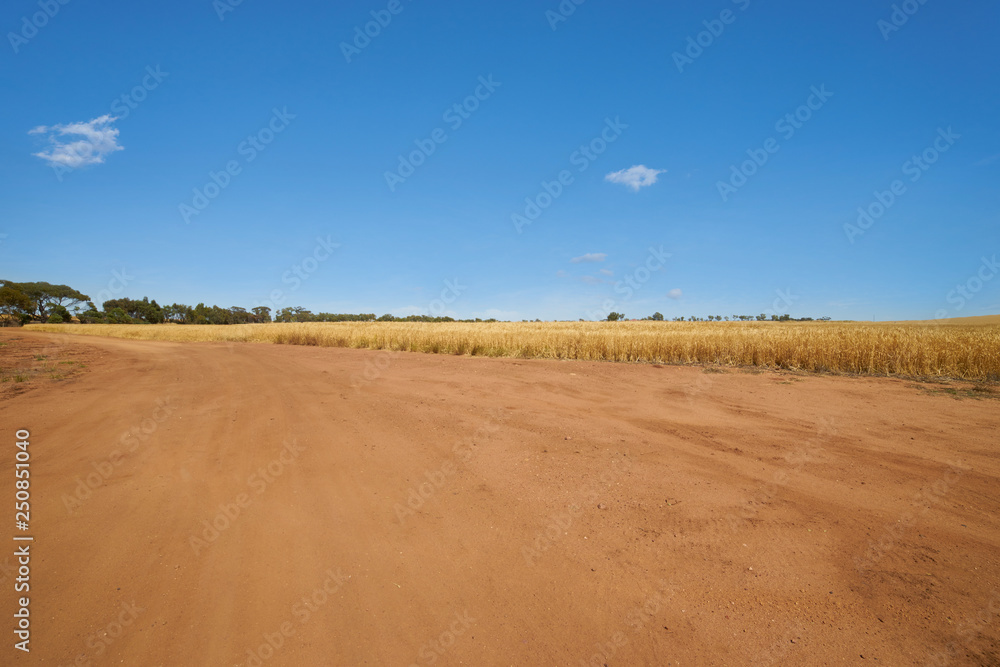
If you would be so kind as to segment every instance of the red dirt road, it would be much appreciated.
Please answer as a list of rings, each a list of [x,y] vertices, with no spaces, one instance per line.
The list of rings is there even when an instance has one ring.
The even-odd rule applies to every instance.
[[[10,628],[15,610],[14,471],[16,429],[30,430],[31,473],[30,654],[16,650],[9,628],[0,655],[3,665],[573,665],[1000,664],[1000,401],[936,394],[904,380],[741,372],[707,373],[700,368],[450,357],[341,349],[251,345],[155,343],[0,332],[0,363],[8,376],[16,365],[77,368],[58,380],[41,371],[0,388],[0,500],[7,508],[0,536],[0,607]]]

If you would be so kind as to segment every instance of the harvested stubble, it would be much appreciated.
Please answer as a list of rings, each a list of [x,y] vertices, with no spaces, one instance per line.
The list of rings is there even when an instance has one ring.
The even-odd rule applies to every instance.
[[[1000,327],[894,323],[690,322],[404,323],[394,322],[346,322],[342,323],[283,323],[234,325],[29,325],[28,330],[116,337],[129,339],[193,342],[258,342],[503,357],[572,359],[679,364],[698,363],[865,374],[1000,381]]]

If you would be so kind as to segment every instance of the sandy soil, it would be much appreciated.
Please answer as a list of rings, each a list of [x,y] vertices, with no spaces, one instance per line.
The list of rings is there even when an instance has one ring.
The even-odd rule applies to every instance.
[[[0,499],[13,504],[15,429],[30,429],[32,460],[31,654],[13,650],[11,634],[0,650],[0,665],[571,665],[1000,664],[1000,402],[985,393],[914,384],[909,381],[579,362],[507,360],[268,345],[154,343],[2,331],[0,335],[0,424],[5,442],[0,460]],[[15,609],[13,557],[0,555],[0,609],[9,620]],[[8,504],[8,538],[18,533]],[[54,372],[63,360],[76,372]]]

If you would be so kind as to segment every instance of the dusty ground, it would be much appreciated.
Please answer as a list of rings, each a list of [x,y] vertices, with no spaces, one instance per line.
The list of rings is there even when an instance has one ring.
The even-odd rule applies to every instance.
[[[2,331],[0,337],[1,502],[13,504],[15,430],[30,429],[32,460],[31,654],[14,651],[10,630],[0,652],[2,665],[571,665],[1000,664],[1000,403],[989,392],[914,384],[908,381],[595,363],[468,358],[307,347],[136,342]],[[12,556],[0,556],[0,610],[9,620],[14,611]],[[6,539],[17,534],[8,504]]]

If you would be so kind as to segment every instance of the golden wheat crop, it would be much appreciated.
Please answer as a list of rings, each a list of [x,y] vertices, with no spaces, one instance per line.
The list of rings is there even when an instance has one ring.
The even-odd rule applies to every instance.
[[[106,336],[129,339],[192,342],[254,342],[505,357],[571,359],[678,364],[708,364],[919,377],[940,377],[1000,381],[1000,327],[945,325],[922,323],[720,322],[625,322],[461,323],[346,322],[342,323],[283,323],[234,325],[29,325],[28,330]]]

